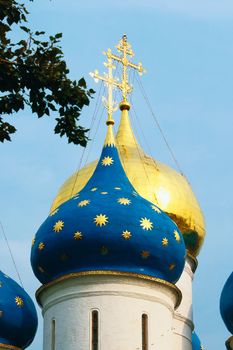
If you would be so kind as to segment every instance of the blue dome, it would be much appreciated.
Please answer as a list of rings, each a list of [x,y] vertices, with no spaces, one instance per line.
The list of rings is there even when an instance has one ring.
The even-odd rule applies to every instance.
[[[0,271],[0,345],[8,345],[12,347],[21,348],[25,348],[29,346],[33,340],[36,333],[38,323],[36,310],[33,302],[27,293],[13,280]]]
[[[233,333],[233,271],[227,280],[223,288],[220,299],[220,310],[222,318],[227,328],[232,335]]]
[[[199,338],[195,332],[193,332],[192,335],[192,350],[204,350],[204,348],[201,343]]]
[[[99,162],[93,175],[82,191],[63,204],[51,214],[40,227],[34,239],[31,254],[31,264],[36,277],[44,284],[70,273],[88,271],[109,271],[147,275],[175,283],[183,272],[186,251],[182,235],[174,222],[163,212],[157,207],[140,196],[135,190],[127,178],[119,158],[118,152],[114,143],[105,143]]]

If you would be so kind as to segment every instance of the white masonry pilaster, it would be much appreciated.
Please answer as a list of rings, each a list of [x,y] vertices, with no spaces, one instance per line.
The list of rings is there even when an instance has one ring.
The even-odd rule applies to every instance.
[[[180,305],[175,312],[174,316],[173,329],[173,345],[172,350],[192,350],[192,332],[194,328],[193,321],[192,296],[192,284],[195,270],[197,266],[197,262],[195,259],[188,255],[186,259],[185,267],[181,276],[179,280],[176,284],[182,293],[182,300]]]

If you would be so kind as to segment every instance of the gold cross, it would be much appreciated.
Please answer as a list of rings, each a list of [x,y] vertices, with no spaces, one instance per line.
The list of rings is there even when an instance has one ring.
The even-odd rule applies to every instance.
[[[107,62],[104,62],[105,67],[109,68],[108,69],[108,74],[104,74],[102,77],[99,73],[98,70],[94,70],[96,71],[90,73],[91,77],[93,77],[96,82],[100,80],[104,81],[106,84],[108,88],[108,98],[103,97],[103,102],[105,107],[108,111],[108,122],[110,121],[111,123],[111,120],[113,125],[114,123],[112,116],[113,112],[117,110],[117,105],[115,101],[113,99],[113,90],[114,86],[118,86],[119,84],[117,80],[118,79],[114,79],[113,74],[113,69],[117,68],[114,66],[111,58],[108,58]]]
[[[134,52],[132,50],[132,46],[128,43],[126,34],[125,36],[124,34],[122,38],[116,47],[119,52],[123,54],[120,56],[118,56],[112,53],[110,49],[105,53],[107,57],[112,59],[122,64],[123,66],[122,81],[118,86],[122,92],[124,102],[127,102],[127,98],[128,94],[132,92],[133,88],[129,83],[128,74],[128,68],[132,68],[138,71],[141,76],[145,71],[143,67],[141,61],[137,64],[132,63],[128,58],[129,55],[130,57],[134,56]]]
[[[141,76],[145,71],[141,62],[137,64],[132,63],[128,58],[128,56],[133,57],[134,53],[130,44],[128,43],[126,34],[124,35],[116,47],[117,49],[122,55],[120,56],[113,54],[111,49],[109,49],[104,53],[107,57],[107,62],[104,62],[104,64],[108,69],[108,74],[104,74],[102,77],[99,73],[98,70],[96,70],[90,74],[94,79],[97,83],[100,80],[105,82],[108,88],[108,98],[103,98],[104,104],[108,111],[108,120],[114,123],[112,117],[112,113],[117,110],[116,103],[113,99],[113,88],[116,87],[121,90],[124,102],[127,102],[127,98],[130,92],[131,93],[133,89],[132,85],[130,85],[128,75],[128,69],[132,68],[138,71]],[[113,69],[117,68],[113,65],[113,61],[116,61],[122,64],[123,68],[122,77],[121,81],[113,77]]]

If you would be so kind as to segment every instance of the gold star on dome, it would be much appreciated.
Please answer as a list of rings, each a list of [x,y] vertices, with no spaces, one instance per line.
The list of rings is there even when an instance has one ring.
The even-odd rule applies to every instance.
[[[172,271],[175,267],[176,266],[175,263],[173,263],[169,265],[169,270]]]
[[[151,219],[149,219],[145,217],[146,218],[141,218],[140,222],[140,226],[145,230],[152,230],[153,226],[153,223],[149,220]]]
[[[126,230],[124,232],[123,230],[122,236],[125,240],[129,240],[130,239],[132,235],[130,231]]]
[[[94,222],[96,225],[97,226],[103,227],[101,226],[105,225],[104,226],[108,223],[108,218],[104,213],[104,215],[102,214],[98,214],[100,215],[96,215],[95,219],[94,217]]]
[[[108,166],[112,165],[114,161],[112,157],[107,156],[105,157],[104,157],[101,164],[104,166]]]
[[[160,214],[161,212],[161,210],[157,207],[155,205],[151,205],[151,208],[156,212]]]
[[[109,193],[107,192],[101,192],[102,195],[107,195]]]
[[[90,190],[93,192],[97,191],[97,188],[95,187]]]
[[[107,255],[109,251],[107,247],[106,246],[102,246],[100,251],[102,255]]]
[[[163,246],[167,246],[168,244],[168,239],[167,238],[163,238],[162,240],[162,244]]]
[[[53,227],[53,231],[58,232],[59,232],[63,229],[64,225],[64,222],[60,220],[56,222]]]
[[[38,270],[42,273],[46,272],[45,271],[41,266],[38,266]]]
[[[59,208],[58,208],[54,210],[50,213],[49,217],[50,216],[54,216],[59,210]]]
[[[35,236],[32,240],[32,246],[34,246],[35,242]]]
[[[82,240],[83,236],[81,232],[79,231],[78,231],[74,233],[74,239],[77,240]]]
[[[119,187],[114,187],[115,190],[121,190],[121,188]]]
[[[150,252],[148,251],[143,250],[141,253],[141,257],[144,259],[146,259],[150,256]]]
[[[17,296],[15,298],[15,302],[18,307],[22,308],[24,305],[23,299],[21,297]]]
[[[131,200],[130,200],[127,198],[120,198],[116,201],[120,204],[123,205],[127,205],[131,204]]]
[[[38,246],[39,251],[40,250],[43,250],[45,246],[46,245],[42,242],[40,242]]]
[[[77,206],[82,207],[87,206],[90,202],[90,200],[83,200],[77,204],[79,205]]]
[[[67,254],[63,254],[60,256],[60,260],[63,262],[67,261],[68,259],[68,258]]]
[[[181,238],[177,230],[174,231],[174,236],[177,242],[180,242]]]

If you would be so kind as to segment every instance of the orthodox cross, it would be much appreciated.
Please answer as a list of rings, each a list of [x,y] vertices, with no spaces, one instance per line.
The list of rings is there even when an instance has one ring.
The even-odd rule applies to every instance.
[[[113,99],[113,88],[116,87],[120,89],[123,98],[123,102],[127,102],[128,95],[132,92],[133,88],[129,82],[128,69],[131,68],[139,72],[139,74],[143,74],[145,71],[143,67],[141,62],[137,64],[131,62],[128,57],[134,56],[131,45],[128,43],[126,34],[124,35],[116,47],[121,54],[120,56],[113,54],[111,49],[108,49],[107,52],[104,52],[108,60],[104,64],[108,69],[108,74],[104,74],[102,77],[97,70],[90,74],[97,82],[101,80],[105,82],[108,88],[108,99],[104,99],[104,104],[108,111],[108,119],[112,119],[112,113],[117,109],[116,104]],[[121,80],[113,77],[113,69],[117,68],[113,65],[113,61],[119,62],[123,66],[123,70]]]
[[[103,103],[105,107],[108,111],[108,120],[112,120],[112,116],[113,112],[117,110],[117,105],[115,101],[113,99],[113,88],[118,85],[118,83],[117,79],[114,79],[113,74],[113,69],[117,69],[116,68],[113,64],[113,60],[109,57],[106,63],[105,61],[104,64],[108,69],[108,75],[106,72],[102,77],[99,73],[98,70],[94,70],[96,71],[90,73],[91,77],[93,77],[96,82],[100,80],[105,82],[108,88],[108,95],[107,100],[104,96],[103,99]]]

